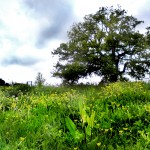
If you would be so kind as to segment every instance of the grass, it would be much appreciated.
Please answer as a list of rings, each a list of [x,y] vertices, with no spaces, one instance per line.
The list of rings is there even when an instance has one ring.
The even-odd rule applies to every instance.
[[[59,87],[51,87],[31,88],[26,91],[22,86],[23,92],[18,89],[13,87],[1,88],[0,93],[0,149],[3,150],[64,150],[107,150],[119,149],[134,150],[141,150],[150,149],[150,84],[141,82],[116,82],[103,87],[97,86],[85,86]]]

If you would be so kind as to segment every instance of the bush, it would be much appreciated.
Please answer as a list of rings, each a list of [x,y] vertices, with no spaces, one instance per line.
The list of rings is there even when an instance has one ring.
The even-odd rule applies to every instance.
[[[17,97],[21,94],[23,94],[23,95],[31,92],[34,87],[32,87],[26,84],[15,84],[17,85],[12,85],[7,87],[3,87],[1,88],[4,93],[7,97],[13,97],[11,96]]]

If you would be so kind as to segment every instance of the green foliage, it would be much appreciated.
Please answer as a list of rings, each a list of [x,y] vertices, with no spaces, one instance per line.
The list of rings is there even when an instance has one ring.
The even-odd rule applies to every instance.
[[[68,116],[66,119],[65,117],[66,125],[73,137],[74,135],[75,137],[76,126]]]
[[[127,12],[119,7],[117,9],[105,7],[101,7],[95,14],[91,14],[84,17],[84,21],[73,25],[71,29],[68,33],[69,42],[60,44],[60,47],[59,47],[53,51],[53,55],[59,56],[59,60],[55,67],[56,69],[53,75],[62,78],[66,82],[72,83],[76,83],[80,78],[85,77],[94,73],[102,77],[104,82],[115,82],[118,80],[125,80],[124,75],[127,74],[132,77],[138,79],[142,79],[150,70],[149,43],[150,35],[149,28],[147,28],[147,32],[145,35],[141,33],[137,30],[137,26],[144,22],[132,16],[127,15]]]
[[[70,150],[75,149],[89,150],[106,149],[125,149],[129,150],[134,149],[150,149],[150,135],[150,89],[148,83],[138,82],[115,82],[104,87],[94,86],[84,86],[50,87],[36,88],[29,94],[21,94],[17,97],[8,97],[5,92],[0,90],[0,149],[39,149],[43,150],[56,149],[64,150],[66,149]]]
[[[63,72],[58,72],[54,73],[54,76],[59,76],[63,78],[64,78],[63,84],[69,84],[69,85],[74,83],[78,81],[78,79],[84,75],[85,73],[85,67],[80,65],[80,64],[76,62],[72,64],[67,64],[63,70],[61,71]],[[64,67],[61,65],[60,63],[60,67]],[[58,63],[57,66],[59,65]]]
[[[7,97],[13,97],[11,96],[16,97],[17,97],[22,94],[26,94],[31,92],[34,88],[35,87],[32,87],[27,84],[20,84],[16,85],[12,85],[4,87],[1,87],[1,89],[5,94]]]

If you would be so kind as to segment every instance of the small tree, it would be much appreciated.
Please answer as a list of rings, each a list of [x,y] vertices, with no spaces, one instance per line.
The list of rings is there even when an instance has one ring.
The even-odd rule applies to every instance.
[[[45,79],[43,77],[42,73],[38,72],[37,77],[36,75],[35,86],[36,84],[39,88],[40,87],[44,85]]]
[[[132,77],[137,79],[141,79],[145,77],[145,74],[150,72],[150,62],[148,42],[149,42],[150,36],[149,27],[147,34],[144,35],[137,30],[137,26],[144,22],[132,16],[127,15],[127,12],[119,7],[117,9],[105,7],[101,7],[96,13],[85,16],[84,21],[73,25],[70,31],[68,32],[69,42],[60,44],[60,47],[54,50],[52,54],[59,56],[59,61],[55,66],[56,70],[52,75],[57,76],[71,83],[77,82],[79,78],[88,76],[94,73],[95,74],[102,77],[103,81],[110,82],[115,82],[118,80],[123,80],[125,75],[127,74]]]

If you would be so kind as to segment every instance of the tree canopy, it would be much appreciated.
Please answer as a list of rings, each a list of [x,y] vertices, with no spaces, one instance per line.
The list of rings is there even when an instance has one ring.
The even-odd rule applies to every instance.
[[[55,66],[56,69],[53,75],[61,78],[65,81],[69,83],[73,83],[77,82],[80,78],[85,77],[93,73],[99,76],[101,76],[103,81],[110,82],[115,82],[118,80],[123,80],[125,74],[137,79],[141,79],[145,77],[145,74],[150,72],[150,52],[149,48],[150,44],[150,28],[147,28],[147,32],[144,34],[140,33],[137,27],[144,21],[140,21],[136,18],[127,14],[127,12],[119,6],[115,9],[112,7],[101,7],[95,14],[91,14],[84,17],[84,21],[74,24],[68,34],[69,41],[66,43],[61,43],[59,47],[52,52],[53,55],[59,56],[59,60]]]

